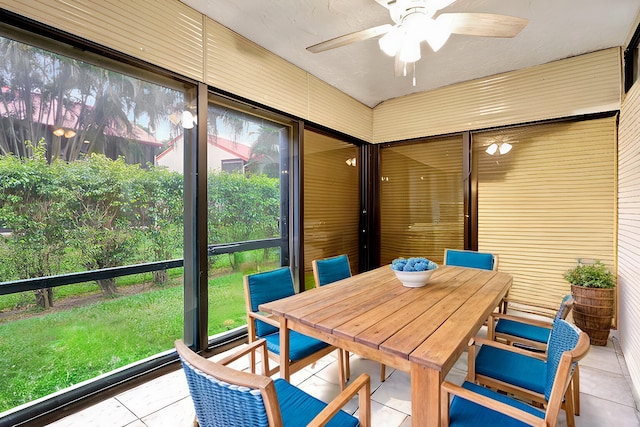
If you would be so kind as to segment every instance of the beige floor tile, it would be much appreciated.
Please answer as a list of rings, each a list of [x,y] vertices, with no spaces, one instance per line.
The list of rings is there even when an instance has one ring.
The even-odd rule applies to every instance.
[[[380,427],[399,426],[408,417],[405,413],[396,410],[387,406],[382,405],[372,400],[371,405],[371,427]]]
[[[155,412],[190,395],[184,374],[182,370],[177,370],[122,393],[115,397],[140,419]]]
[[[396,370],[393,374],[389,376],[385,382],[373,392],[371,399],[376,402],[394,409],[407,415],[411,415],[411,400],[410,377],[407,373]]]
[[[97,427],[115,427],[128,425],[137,421],[138,417],[120,402],[116,398],[111,398],[76,413],[68,416],[49,425],[49,427],[84,427],[88,426]]]
[[[585,394],[622,405],[633,407],[635,404],[631,391],[625,377],[621,374],[616,374],[603,370],[581,365],[580,368],[580,388],[581,394]]]
[[[579,362],[581,367],[586,366],[601,370],[605,370],[612,373],[622,375],[623,371],[620,366],[617,354],[613,347],[595,346],[591,346],[589,351],[585,357]]]
[[[581,394],[581,415],[576,417],[576,427],[600,427],[609,426],[640,427],[640,422],[638,419],[638,413],[631,407],[589,395]]]
[[[190,397],[187,397],[145,417],[141,420],[146,427],[191,427],[194,419],[195,413],[193,403]]]

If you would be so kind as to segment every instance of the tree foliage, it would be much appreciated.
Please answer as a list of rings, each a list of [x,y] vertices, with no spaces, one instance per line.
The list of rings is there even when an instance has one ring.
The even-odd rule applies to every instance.
[[[0,253],[9,254],[0,272],[0,281],[41,277],[68,272],[100,269],[143,262],[172,259],[182,252],[183,216],[183,177],[179,173],[152,166],[146,169],[126,163],[123,158],[112,160],[101,154],[94,154],[82,160],[46,162],[44,144],[40,143],[30,148],[34,156],[21,158],[12,154],[0,156],[0,226],[12,231],[0,240]],[[280,191],[279,179],[266,176],[210,171],[208,179],[209,227],[210,243],[226,243],[279,237]],[[114,279],[102,279],[97,281],[105,296],[118,293]],[[37,303],[45,308],[53,303],[51,291],[47,290]],[[154,278],[157,283],[166,283],[165,272],[158,272]],[[240,258],[235,254],[230,257],[233,268],[239,268]]]
[[[249,176],[238,173],[211,172],[208,177],[208,191],[209,241],[213,243],[226,243],[279,237],[280,199],[280,192],[279,179],[269,177],[265,175],[255,175]],[[235,271],[239,268],[239,260],[234,254],[230,260]]]
[[[44,155],[44,147],[42,143],[32,148],[34,157],[20,158],[12,154],[0,157],[0,225],[12,231],[0,243],[10,256],[3,270],[5,277],[0,277],[0,281],[48,276],[65,272],[100,269],[146,261],[161,261],[180,251],[182,220],[182,175],[159,168],[142,169],[139,165],[127,165],[122,158],[112,160],[100,154],[94,154],[83,160],[73,162],[55,161],[49,165]],[[114,295],[117,291],[113,278],[97,281],[105,295]],[[38,303],[45,308],[52,303],[50,296],[47,304]]]
[[[0,36],[0,140],[0,154],[6,155],[10,153],[19,157],[32,157],[31,147],[22,143],[27,140],[46,142],[46,155],[48,160],[61,159],[71,162],[91,153],[101,153],[115,160],[121,154],[134,163],[152,162],[157,146],[136,143],[150,138],[145,132],[152,132],[162,119],[181,108],[185,98],[181,92],[71,58]],[[54,131],[60,129],[64,130],[60,135]]]

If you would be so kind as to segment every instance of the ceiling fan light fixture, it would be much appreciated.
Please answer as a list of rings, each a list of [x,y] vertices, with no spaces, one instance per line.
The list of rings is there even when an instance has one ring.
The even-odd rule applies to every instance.
[[[399,52],[399,58],[401,62],[408,63],[414,63],[421,59],[420,41],[416,40],[411,40],[407,37],[403,42]]]
[[[401,41],[402,35],[400,30],[395,25],[382,37],[379,40],[379,44],[380,48],[386,55],[391,56],[395,56],[398,52]]]
[[[446,42],[451,34],[450,30],[444,25],[440,22],[436,21],[432,19],[427,19],[424,24],[421,30],[422,32],[422,40],[426,40],[434,52],[437,52]]]

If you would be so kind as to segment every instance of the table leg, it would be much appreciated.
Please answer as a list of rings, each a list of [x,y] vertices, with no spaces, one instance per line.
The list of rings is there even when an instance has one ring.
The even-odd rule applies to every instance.
[[[411,418],[413,427],[438,427],[440,422],[440,387],[443,380],[440,371],[423,366],[413,362],[411,365]]]

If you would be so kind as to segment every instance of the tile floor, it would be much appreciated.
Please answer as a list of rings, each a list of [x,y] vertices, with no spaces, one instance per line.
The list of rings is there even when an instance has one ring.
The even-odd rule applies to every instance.
[[[182,371],[176,371],[125,392],[53,423],[49,427],[85,426],[170,427],[191,426],[194,415],[194,411],[184,376]],[[581,415],[575,418],[577,427],[594,427],[613,426],[640,427],[640,416],[630,388],[630,380],[624,357],[619,348],[617,339],[613,333],[607,346],[593,346],[587,356],[581,363]],[[387,379],[382,384],[379,380],[379,363],[351,355],[351,375],[353,379],[362,372],[368,372],[371,378],[372,426],[411,426],[410,380],[408,374],[387,367]],[[291,382],[326,402],[339,393],[336,356],[332,354],[319,361],[314,367],[308,367],[292,376]],[[446,378],[452,382],[461,383],[466,373],[466,352]],[[352,401],[345,409],[353,414],[357,410],[357,401]],[[559,425],[566,425],[563,414]]]

